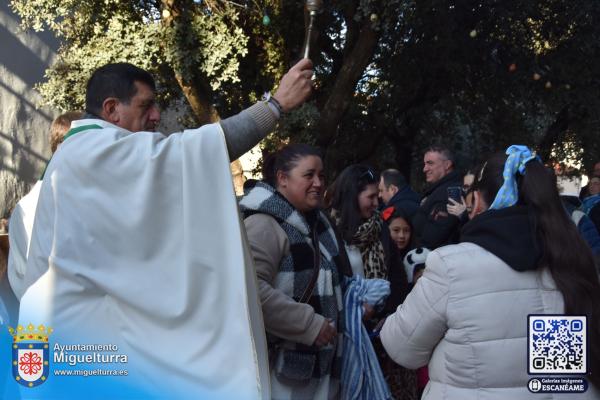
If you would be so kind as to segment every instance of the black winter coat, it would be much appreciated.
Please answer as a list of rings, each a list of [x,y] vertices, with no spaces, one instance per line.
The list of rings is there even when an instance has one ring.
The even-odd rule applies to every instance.
[[[425,193],[421,205],[413,218],[413,232],[418,246],[426,247],[431,250],[449,244],[458,243],[459,227],[459,218],[447,212],[448,197],[447,188],[451,186],[462,186],[462,178],[457,172],[453,171],[431,186]]]

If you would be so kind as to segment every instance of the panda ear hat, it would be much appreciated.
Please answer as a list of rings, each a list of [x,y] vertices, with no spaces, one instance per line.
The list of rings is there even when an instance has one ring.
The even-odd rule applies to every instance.
[[[430,250],[424,247],[417,247],[407,253],[403,261],[407,278],[409,283],[413,283],[413,278],[415,267],[420,264],[425,264],[427,256],[430,252]]]

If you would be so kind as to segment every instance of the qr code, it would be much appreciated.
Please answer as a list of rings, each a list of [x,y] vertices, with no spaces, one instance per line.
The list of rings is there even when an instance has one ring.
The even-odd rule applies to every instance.
[[[586,316],[546,315],[528,315],[528,344],[529,374],[586,374]]]

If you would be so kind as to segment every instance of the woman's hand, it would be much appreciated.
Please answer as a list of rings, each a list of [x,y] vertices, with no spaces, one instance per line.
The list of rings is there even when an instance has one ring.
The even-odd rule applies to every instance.
[[[363,306],[363,321],[367,321],[371,319],[375,313],[375,311],[373,307],[369,304],[367,303],[363,303],[362,308]]]
[[[448,199],[449,203],[447,205],[447,209],[448,213],[457,216],[455,217],[460,217],[466,210],[467,208],[466,203],[464,197],[461,197],[461,203],[459,203],[455,200],[451,198]]]
[[[315,340],[314,345],[318,347],[322,347],[332,342],[335,337],[337,336],[337,332],[336,328],[332,324],[330,319],[326,319],[323,324],[317,337]]]

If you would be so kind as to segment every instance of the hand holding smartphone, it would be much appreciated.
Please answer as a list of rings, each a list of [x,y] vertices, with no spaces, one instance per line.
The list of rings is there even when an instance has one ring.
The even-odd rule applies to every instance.
[[[462,187],[457,186],[447,187],[448,197],[448,203],[446,207],[448,214],[450,214],[460,218],[465,213],[466,209],[465,199],[464,201]]]
[[[451,186],[447,188],[448,198],[448,199],[452,199],[456,201],[457,203],[461,203],[462,201],[462,187],[458,186]]]

